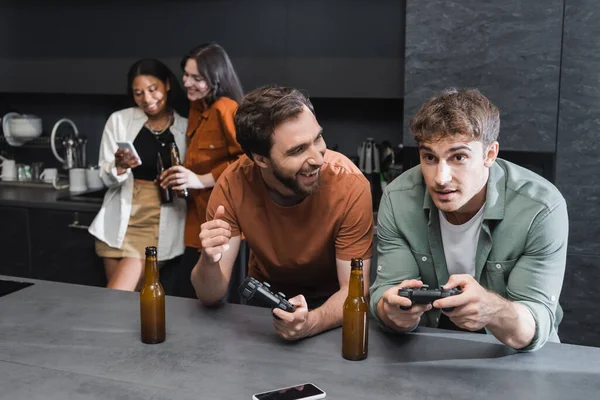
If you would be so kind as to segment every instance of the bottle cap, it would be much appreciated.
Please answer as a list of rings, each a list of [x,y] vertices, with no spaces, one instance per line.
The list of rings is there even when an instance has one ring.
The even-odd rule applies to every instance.
[[[157,254],[157,248],[154,246],[148,246],[150,247],[146,247],[145,252],[146,256],[156,256]]]

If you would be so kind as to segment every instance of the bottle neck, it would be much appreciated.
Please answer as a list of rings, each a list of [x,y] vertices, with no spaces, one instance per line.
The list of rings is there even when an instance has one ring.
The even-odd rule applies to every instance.
[[[156,256],[147,256],[146,259],[145,265],[144,284],[153,284],[159,282],[158,262]]]
[[[180,159],[177,147],[173,144],[172,144],[170,149],[171,161],[173,166],[177,165],[181,165]]]
[[[157,169],[160,176],[160,173],[164,171],[164,166],[160,152],[158,152],[157,155]]]
[[[364,280],[363,276],[362,265],[357,267],[352,267],[348,291],[348,296],[355,297],[364,297]]]

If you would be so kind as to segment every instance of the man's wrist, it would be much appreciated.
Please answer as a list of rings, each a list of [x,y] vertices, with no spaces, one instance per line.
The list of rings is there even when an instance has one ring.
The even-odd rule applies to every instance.
[[[506,324],[507,319],[511,320],[516,318],[516,314],[513,309],[513,304],[508,300],[491,291],[486,290],[487,302],[488,306],[491,311],[492,317],[484,327],[491,330],[497,329]]]
[[[220,261],[222,257],[222,254],[218,261],[213,261],[211,256],[207,255],[204,250],[201,253],[199,261],[199,267],[202,269],[211,268],[215,266],[219,266]]]
[[[417,328],[420,322],[420,319],[415,323],[408,328],[399,326],[392,321],[383,310],[383,297],[381,297],[377,304],[376,309],[377,313],[376,317],[388,328],[393,331],[399,333],[406,333],[411,332]]]
[[[311,310],[308,312],[307,319],[306,323],[308,327],[306,337],[309,337],[314,335],[318,332],[318,328],[320,323],[321,317],[320,308],[316,308],[318,309]]]
[[[494,296],[492,308],[495,312],[493,317],[485,327],[499,340],[510,347],[517,349],[525,348],[531,343],[535,336],[536,325],[533,316],[527,308],[519,304],[503,298],[493,292],[492,294]]]

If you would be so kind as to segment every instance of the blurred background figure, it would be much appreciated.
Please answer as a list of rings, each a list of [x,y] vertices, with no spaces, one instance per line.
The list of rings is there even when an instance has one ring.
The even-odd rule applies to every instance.
[[[185,249],[183,241],[186,205],[184,200],[177,199],[162,205],[156,180],[158,171],[157,162],[159,157],[170,166],[169,144],[175,142],[184,158],[186,147],[185,132],[187,121],[175,112],[172,106],[181,89],[173,73],[160,61],[153,59],[142,59],[132,65],[127,76],[127,91],[135,106],[115,112],[108,119],[102,136],[99,157],[100,177],[108,187],[101,209],[88,230],[96,237],[96,253],[103,258],[108,287],[123,290],[136,290],[142,279],[146,246],[158,247],[158,261],[165,261],[181,255]],[[138,156],[130,151],[118,148],[117,142],[132,142]]]
[[[239,79],[225,50],[217,44],[209,43],[194,48],[183,57],[181,64],[184,86],[187,91],[187,96],[191,103],[187,131],[188,150],[184,166],[173,166],[161,176],[161,186],[178,190],[187,189],[189,193],[188,208],[185,229],[185,241],[186,251],[177,272],[177,282],[171,294],[195,298],[196,296],[190,281],[190,274],[199,257],[201,246],[199,238],[200,227],[206,220],[206,210],[209,198],[216,181],[229,164],[237,159],[243,152],[237,141],[233,118],[239,102],[244,95]]]

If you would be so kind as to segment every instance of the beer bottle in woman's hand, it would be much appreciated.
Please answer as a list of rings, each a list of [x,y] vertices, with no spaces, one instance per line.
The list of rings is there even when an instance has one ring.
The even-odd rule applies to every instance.
[[[174,166],[181,166],[182,164],[180,158],[179,151],[177,145],[173,141],[170,145],[171,164],[172,168]],[[175,191],[178,197],[187,198],[188,196],[188,192],[187,188],[182,189],[184,190],[179,190]]]
[[[171,189],[161,187],[160,182],[161,182],[160,177],[165,170],[164,165],[162,160],[162,156],[159,151],[157,154],[157,176],[156,181],[160,196],[161,204],[172,203],[173,201],[172,193]]]

